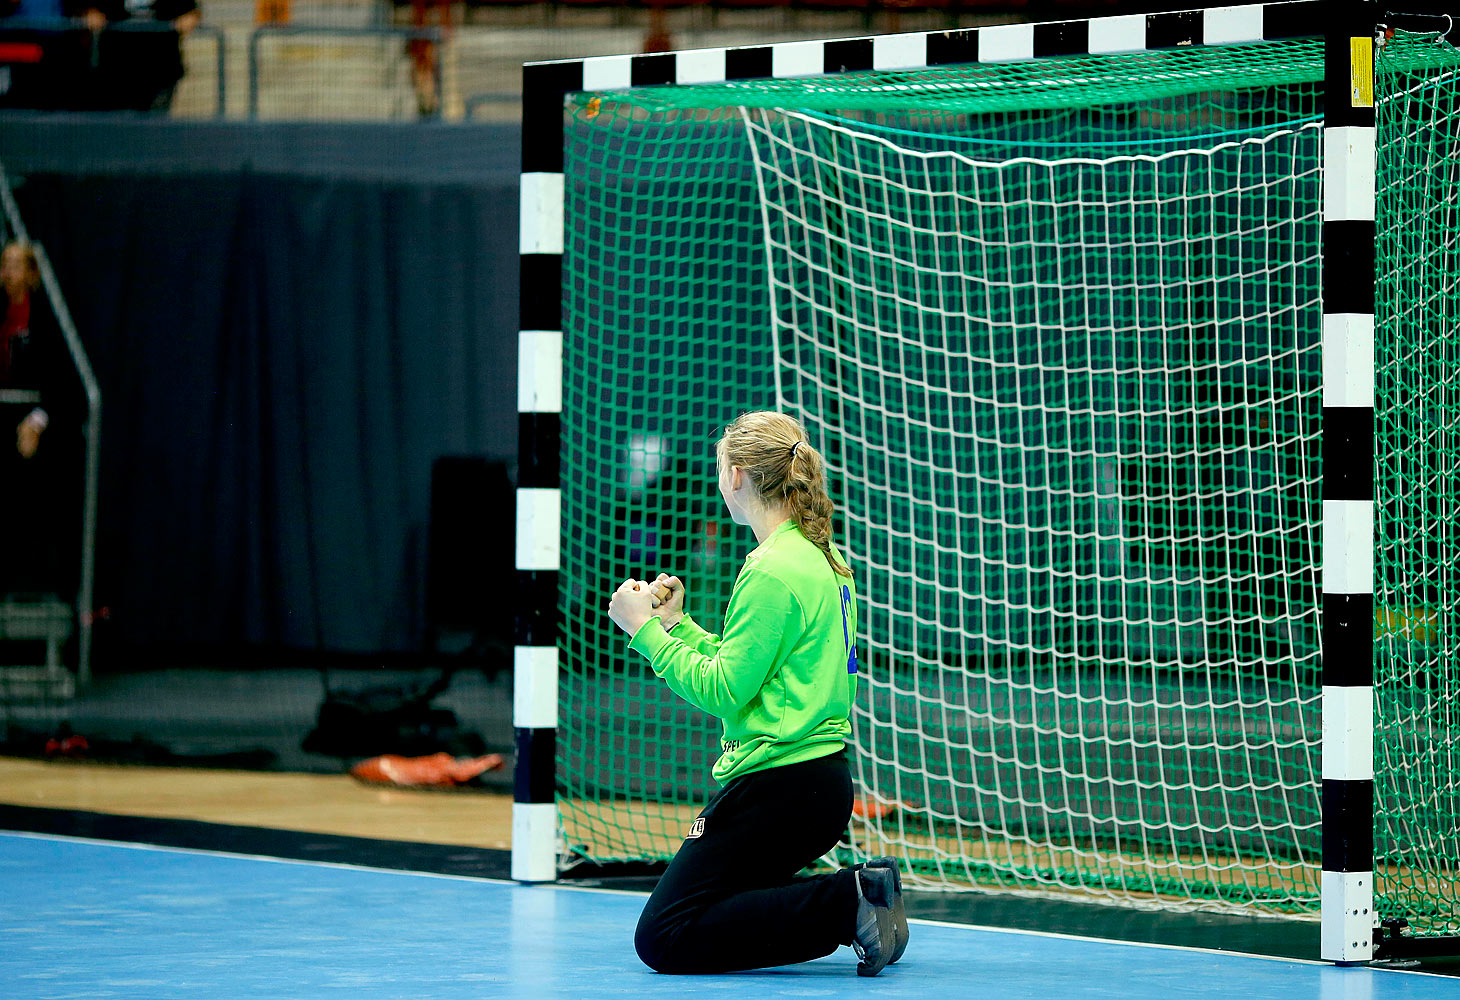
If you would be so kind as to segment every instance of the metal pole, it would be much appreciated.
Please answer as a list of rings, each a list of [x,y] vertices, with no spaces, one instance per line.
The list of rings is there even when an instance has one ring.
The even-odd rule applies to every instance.
[[[269,26],[261,26],[254,29],[250,34],[248,48],[248,100],[247,115],[250,120],[257,118],[258,106],[258,47],[260,35],[267,30]]]
[[[443,81],[445,56],[443,32],[437,28],[429,29],[429,36],[436,51],[436,57],[434,61],[433,72],[436,97],[435,109],[431,117],[437,120],[442,118],[445,98]]]
[[[78,639],[78,686],[89,684],[94,594],[94,557],[99,484],[99,449],[101,429],[101,397],[99,388],[44,248],[38,244],[33,244],[41,271],[42,281],[84,387],[88,404],[86,428],[85,482],[82,527],[81,577],[77,593]]]
[[[557,592],[560,567],[561,501],[560,477],[563,331],[561,284],[564,191],[562,122],[564,93],[583,89],[583,66],[524,66],[522,170],[520,198],[519,463],[516,516],[517,609],[514,634],[514,728],[516,745],[511,870],[514,880],[545,883],[557,879],[558,821],[556,790],[557,689],[559,669]]]
[[[227,76],[226,71],[227,61],[225,36],[221,30],[213,29],[216,47],[217,91],[217,118],[223,118],[226,114],[226,93],[227,87],[226,80]]]
[[[1376,8],[1361,0],[1334,0],[1321,8],[1325,35],[1324,183],[1322,236],[1323,356],[1322,442],[1323,496],[1321,568],[1322,606],[1322,785],[1321,957],[1342,965],[1365,963],[1373,958],[1374,898],[1374,509],[1375,106],[1373,81]]]

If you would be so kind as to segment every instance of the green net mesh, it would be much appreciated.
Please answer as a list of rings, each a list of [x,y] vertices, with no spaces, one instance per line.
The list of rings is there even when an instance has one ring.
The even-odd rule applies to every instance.
[[[718,753],[718,724],[672,696],[605,618],[606,596],[622,579],[666,569],[680,573],[691,589],[691,611],[704,626],[717,632],[735,574],[750,546],[725,514],[715,486],[713,444],[724,425],[741,411],[774,405],[772,352],[764,333],[766,283],[754,188],[741,124],[734,122],[654,121],[641,131],[626,115],[587,117],[582,109],[567,135],[564,278],[564,343],[562,604],[564,627],[560,697],[560,811],[568,850],[598,862],[671,857],[695,812],[711,791],[710,767]]]
[[[842,539],[858,574],[865,672],[852,750],[862,805],[843,846],[845,858],[893,852],[920,886],[1081,893],[1130,903],[1292,913],[1316,910],[1319,859],[1318,440],[1320,418],[1321,46],[1296,42],[570,96],[565,134],[564,401],[560,806],[567,849],[592,861],[668,859],[709,793],[720,725],[678,701],[615,632],[602,610],[616,582],[668,570],[687,579],[692,614],[714,631],[751,538],[726,518],[715,489],[712,445],[725,423],[742,410],[775,406],[798,414],[828,458]]]
[[[1381,916],[1404,916],[1417,934],[1460,934],[1460,707],[1459,639],[1453,626],[1460,614],[1460,590],[1456,578],[1455,496],[1460,483],[1460,293],[1460,125],[1460,52],[1430,36],[1400,34],[1387,44],[1376,64],[1378,277],[1376,304],[1376,521],[1375,598],[1378,644],[1376,663],[1376,904]]]
[[[1263,90],[1321,81],[1323,73],[1319,44],[1310,38],[1214,48],[1178,48],[1065,58],[781,79],[761,79],[689,86],[643,88],[627,94],[602,95],[604,99],[623,99],[649,112],[749,107],[812,110],[856,109],[897,114],[917,112],[939,116],[1009,113],[1019,116],[1005,123],[1026,126],[1031,140],[1046,138],[1041,112],[1067,113],[1100,109],[1117,115],[1158,109],[1161,99],[1227,96],[1264,104]]]

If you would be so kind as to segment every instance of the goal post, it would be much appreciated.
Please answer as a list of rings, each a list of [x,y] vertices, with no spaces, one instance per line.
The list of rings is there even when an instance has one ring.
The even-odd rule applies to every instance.
[[[1372,4],[1295,1],[1207,10],[536,64],[524,68],[515,693],[514,879],[551,882],[566,864],[664,861],[705,799],[719,732],[626,655],[602,608],[620,578],[669,569],[687,577],[694,613],[713,626],[748,546],[720,511],[712,482],[714,435],[740,410],[775,406],[797,414],[827,458],[846,547],[858,571],[867,660],[850,750],[862,800],[841,859],[896,853],[915,887],[1072,895],[1121,903],[1320,917],[1323,957],[1345,963],[1371,959],[1376,917],[1415,913],[1414,928],[1436,936],[1455,926],[1454,771],[1445,752],[1397,753],[1375,784],[1375,718],[1396,717],[1383,746],[1447,735],[1437,685],[1385,686],[1382,678],[1444,677],[1448,583],[1442,562],[1438,480],[1446,477],[1445,352],[1415,339],[1430,381],[1409,378],[1410,357],[1376,367],[1375,352],[1421,322],[1383,299],[1451,288],[1455,251],[1425,190],[1449,168],[1428,87],[1460,64],[1434,39],[1398,44],[1400,73],[1374,73],[1377,13]],[[1396,168],[1429,238],[1387,252],[1375,188]],[[1435,446],[1422,493],[1383,457],[1407,433]],[[1414,154],[1386,161],[1384,82],[1422,95],[1391,115]],[[1421,810],[1403,799],[1420,778],[1451,783]]]
[[[1322,471],[1322,794],[1321,957],[1346,964],[1372,959],[1374,916],[1373,799],[1373,587],[1374,495],[1373,456],[1374,287],[1375,133],[1373,78],[1376,17],[1370,4],[1349,2],[1328,5],[1324,53],[1324,186],[1322,245]]]

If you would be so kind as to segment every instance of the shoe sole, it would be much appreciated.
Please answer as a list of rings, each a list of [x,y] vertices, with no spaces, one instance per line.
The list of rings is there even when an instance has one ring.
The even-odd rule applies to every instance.
[[[893,872],[894,903],[892,909],[895,942],[892,955],[887,964],[896,964],[904,954],[910,937],[907,921],[905,905],[902,898],[902,882],[899,864],[894,858],[884,856],[869,860],[865,866],[889,869]]]
[[[870,907],[875,926],[878,945],[873,961],[868,961],[864,948],[858,948],[860,961],[857,967],[857,975],[865,977],[877,976],[888,964],[895,948],[896,936],[891,906],[897,897],[894,878],[884,874],[885,869],[863,867],[863,871],[853,873],[860,901],[858,920],[860,925],[863,903]]]

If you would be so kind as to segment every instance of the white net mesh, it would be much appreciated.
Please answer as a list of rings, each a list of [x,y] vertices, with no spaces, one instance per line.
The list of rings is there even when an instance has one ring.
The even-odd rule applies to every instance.
[[[953,888],[980,885],[1288,912],[1314,908],[1318,865],[1318,525],[1320,126],[1311,122],[1132,155],[1139,143],[1051,158],[962,136],[818,114],[745,110],[760,190],[779,401],[806,421],[839,482],[846,543],[860,575],[869,694],[858,706],[856,755],[869,816],[852,830],[857,851],[908,858],[915,883]]]

